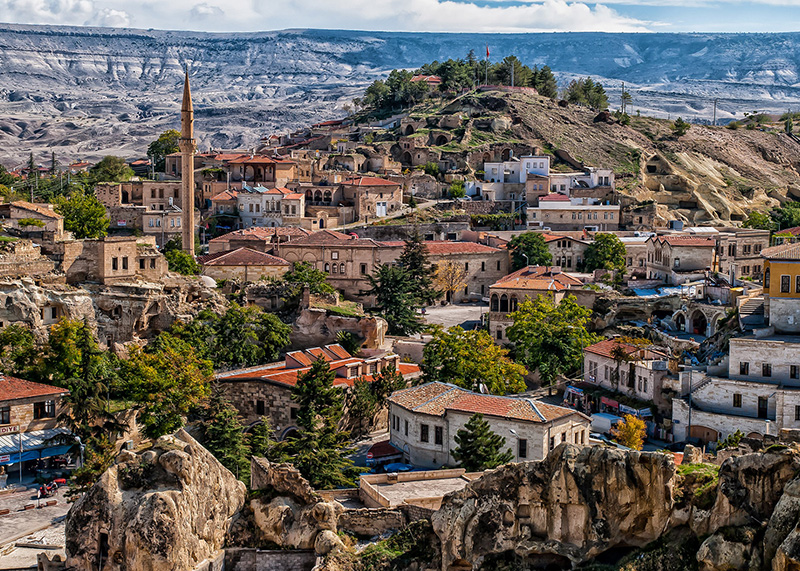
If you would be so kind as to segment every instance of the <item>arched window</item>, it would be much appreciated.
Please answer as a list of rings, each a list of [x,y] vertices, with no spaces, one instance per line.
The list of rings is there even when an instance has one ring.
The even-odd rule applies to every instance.
[[[317,190],[314,194],[314,201],[316,202],[320,202],[322,199],[322,195],[321,191]]]
[[[312,201],[313,199],[313,194],[311,190],[307,190],[305,194],[306,200]]]
[[[331,202],[332,198],[332,195],[330,190],[326,190],[325,192],[324,190],[324,196],[323,200],[326,202]]]
[[[344,263],[340,263],[340,273],[343,274],[345,273],[345,265]]]
[[[332,266],[332,272],[333,274],[337,274],[338,272],[338,266],[335,262]]]
[[[326,272],[330,272],[330,265],[329,263],[325,263],[324,266],[324,271]]]
[[[510,311],[513,312],[517,311],[518,301],[517,297],[513,295],[512,296],[510,300]]]
[[[499,311],[502,312],[508,312],[509,308],[508,297],[506,294],[502,294],[500,298],[500,307]]]
[[[491,306],[490,310],[493,312],[497,312],[498,310],[498,296],[494,293],[491,298]]]

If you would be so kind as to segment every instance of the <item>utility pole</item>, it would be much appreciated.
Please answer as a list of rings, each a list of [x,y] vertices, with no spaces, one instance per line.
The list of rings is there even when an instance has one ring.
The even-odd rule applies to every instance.
[[[718,100],[716,97],[713,101],[713,126],[716,126],[716,122],[717,104]]]
[[[515,84],[514,79],[514,69],[515,67],[512,61],[511,68],[511,85],[513,88]]]
[[[622,112],[624,115],[625,111],[626,104],[625,97],[625,85],[623,80],[622,85],[621,98],[622,108]]]

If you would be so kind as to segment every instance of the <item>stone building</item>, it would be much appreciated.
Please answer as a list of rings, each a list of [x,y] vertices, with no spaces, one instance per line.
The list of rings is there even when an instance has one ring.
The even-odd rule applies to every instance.
[[[591,242],[587,240],[578,239],[568,236],[550,234],[544,233],[543,237],[552,257],[552,265],[561,267],[566,270],[573,270],[577,271],[582,265],[585,258],[585,252]]]
[[[770,231],[765,230],[729,227],[719,228],[716,236],[717,248],[716,252],[718,271],[727,276],[732,276],[736,279],[752,279],[760,281],[763,276],[763,259],[760,251],[769,247],[770,239]]]
[[[586,415],[571,409],[549,404],[529,398],[480,394],[450,384],[434,382],[394,392],[389,399],[390,438],[392,445],[403,452],[406,460],[416,466],[434,468],[457,464],[451,453],[457,448],[455,437],[475,413],[482,413],[495,433],[505,438],[507,448],[513,452],[515,461],[532,461],[541,460],[560,443],[567,442],[579,445],[588,444],[590,420]]]
[[[341,184],[343,200],[351,202],[354,206],[357,219],[366,221],[376,218],[382,218],[394,213],[402,208],[403,191],[400,184],[379,177],[359,177],[346,180]]]
[[[213,239],[209,240],[209,254],[233,250],[241,247],[245,247],[259,251],[269,253],[276,244],[290,241],[299,238],[309,236],[311,232],[302,228],[292,227],[252,227],[233,231]]]
[[[689,437],[698,438],[704,442],[715,442],[739,430],[749,437],[758,438],[764,435],[777,435],[781,429],[800,429],[800,337],[784,335],[758,336],[752,334],[731,340],[727,367],[708,367],[707,371],[689,370],[681,374],[678,390],[681,397],[672,400],[673,429],[676,441]]]
[[[371,382],[375,374],[392,365],[408,380],[420,375],[419,365],[402,363],[396,354],[378,350],[365,350],[363,356],[354,357],[337,344],[287,353],[284,361],[271,364],[217,374],[216,379],[227,393],[228,397],[246,423],[251,425],[260,422],[261,418],[267,416],[277,437],[282,440],[297,430],[296,422],[298,405],[291,397],[292,390],[300,376],[308,371],[316,359],[324,359],[335,373],[334,385],[345,390],[352,386],[357,377]]]
[[[614,231],[619,230],[620,218],[620,206],[616,204],[603,203],[599,200],[594,198],[570,198],[565,195],[557,193],[551,193],[540,198],[537,206],[530,206],[526,209],[528,229],[537,228],[555,230]]]
[[[517,310],[520,303],[526,300],[533,300],[540,296],[550,297],[555,303],[559,303],[568,295],[574,295],[579,303],[592,308],[596,293],[592,290],[582,290],[583,282],[575,276],[562,272],[559,266],[527,266],[500,279],[489,287],[490,304],[488,316],[489,333],[499,342],[507,341],[507,328],[514,324],[509,315]]]
[[[198,261],[202,266],[202,275],[208,276],[218,280],[236,279],[245,282],[251,282],[271,278],[280,278],[290,269],[290,265],[287,261],[263,252],[244,247],[240,247],[235,250],[219,252],[198,257]]]
[[[46,458],[66,453],[69,447],[48,442],[49,439],[67,430],[59,428],[58,416],[67,410],[63,398],[70,393],[65,389],[12,377],[0,375],[0,466],[4,466],[9,473],[18,470],[20,459],[24,462]]]
[[[668,414],[671,409],[671,401],[663,398],[664,378],[670,375],[668,364],[669,357],[668,350],[657,348],[642,348],[614,339],[606,339],[584,348],[583,378],[585,382],[592,383],[607,389],[616,391],[642,401],[652,401],[659,409]]]
[[[15,201],[8,204],[0,204],[0,223],[8,231],[38,239],[59,240],[65,237],[63,221],[63,216],[55,212],[51,204],[36,204],[25,201]]]
[[[647,239],[647,278],[653,280],[659,280],[671,285],[677,285],[690,281],[701,279],[710,271],[714,271],[716,267],[716,243],[713,238],[678,235],[654,236]]]

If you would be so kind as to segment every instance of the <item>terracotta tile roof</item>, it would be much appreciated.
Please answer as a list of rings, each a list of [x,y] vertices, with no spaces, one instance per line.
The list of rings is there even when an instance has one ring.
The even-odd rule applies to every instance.
[[[399,455],[402,455],[402,451],[391,444],[390,439],[373,444],[368,451],[368,458],[377,459]]]
[[[783,244],[763,249],[760,255],[769,260],[800,260],[800,242],[794,243]]]
[[[229,164],[275,164],[277,161],[271,157],[267,156],[260,155],[252,156],[246,155],[242,155],[234,159],[228,160]]]
[[[781,230],[776,233],[783,234],[788,233],[794,236],[796,236],[800,235],[800,226],[796,226],[798,227],[794,227]]]
[[[322,358],[328,362],[332,370],[343,369],[349,366],[360,365],[371,360],[352,356],[339,345],[331,345],[287,353],[286,360],[282,363],[276,363],[218,374],[216,379],[224,382],[235,381],[248,381],[259,380],[276,383],[292,387],[296,385],[298,378],[308,371],[315,359]],[[358,377],[370,382],[374,380],[373,375],[362,375],[351,377],[337,376],[334,380],[334,386],[352,386]],[[404,377],[411,378],[420,375],[420,368],[417,364],[399,363],[398,370]]]
[[[211,202],[218,201],[225,201],[236,200],[238,193],[236,190],[225,190],[210,198]]]
[[[286,246],[303,245],[334,245],[338,244],[348,247],[383,247],[384,244],[370,238],[360,238],[354,235],[345,234],[334,230],[321,230],[304,237],[289,242]]]
[[[12,206],[34,212],[42,216],[54,219],[62,219],[63,217],[59,214],[41,204],[37,204],[24,201],[15,201],[11,203]]]
[[[614,338],[601,341],[585,348],[584,351],[590,353],[609,358],[613,358],[613,351],[615,347],[620,346],[624,349],[629,356],[637,353],[641,350],[635,346],[627,343],[623,343]],[[663,360],[669,356],[664,352],[656,350],[644,349],[640,357],[641,360]]]
[[[213,239],[209,242],[221,243],[219,242],[228,242],[232,240],[243,241],[241,240],[264,241],[269,241],[276,236],[281,237],[304,237],[310,235],[311,232],[301,228],[293,227],[259,227],[256,226],[245,229],[236,230]]]
[[[489,416],[531,422],[543,423],[574,414],[581,414],[569,408],[552,405],[522,397],[489,395],[477,393],[447,383],[433,382],[395,392],[389,398],[390,402],[414,412],[436,416],[442,416],[449,411],[461,412],[469,414],[480,413]]]
[[[510,274],[502,278],[490,287],[510,289],[553,290],[558,291],[575,287],[580,287],[584,284],[581,280],[567,273],[557,271],[551,266],[528,266]]]
[[[425,245],[430,255],[443,255],[466,254],[488,254],[500,252],[502,250],[474,242],[437,241],[426,241]]]
[[[0,378],[0,402],[37,397],[65,395],[69,393],[68,390],[53,386],[25,380],[13,377],[6,376]]]
[[[554,193],[549,194],[539,198],[540,203],[543,201],[548,202],[570,202],[570,198],[562,194]]]
[[[295,200],[302,199],[305,195],[301,193],[291,193],[289,194],[284,195],[284,199]]]
[[[347,179],[341,184],[348,186],[399,186],[399,184],[379,177],[359,177],[357,178]]]
[[[557,235],[546,233],[541,234],[543,237],[545,242],[548,243],[559,240],[568,240],[584,244],[588,244],[587,241],[580,240],[571,236],[563,235]]]
[[[205,266],[217,267],[220,266],[290,266],[289,262],[281,258],[245,247],[241,247],[234,250],[205,255],[198,257],[198,262]]]

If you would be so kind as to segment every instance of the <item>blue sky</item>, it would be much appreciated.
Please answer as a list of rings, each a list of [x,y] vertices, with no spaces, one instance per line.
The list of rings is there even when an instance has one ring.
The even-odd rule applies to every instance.
[[[168,2],[107,0],[0,0],[0,20],[10,23],[85,25],[207,31],[253,31],[292,28],[325,28],[402,31],[520,32],[531,31],[580,31],[761,32],[800,31],[800,0],[761,0],[753,2],[698,0],[607,0],[602,3],[559,0],[528,1],[524,0],[172,0]]]

